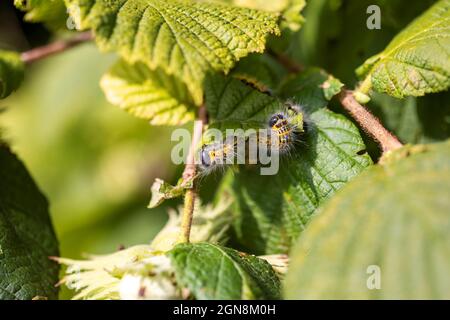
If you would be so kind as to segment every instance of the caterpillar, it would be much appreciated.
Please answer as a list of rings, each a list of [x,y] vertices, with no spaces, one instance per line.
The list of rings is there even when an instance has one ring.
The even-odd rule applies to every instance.
[[[220,168],[224,169],[226,165],[233,164],[236,154],[237,141],[234,136],[229,136],[223,141],[221,141],[203,145],[200,150],[199,160],[199,166],[202,173],[208,173],[215,170]]]
[[[265,128],[267,130],[251,134],[244,140],[245,145],[240,147],[238,136],[232,135],[228,136],[222,141],[202,145],[199,154],[199,165],[200,171],[204,174],[220,169],[224,170],[228,166],[234,164],[254,164],[259,162],[255,156],[255,152],[250,152],[252,145],[258,149],[265,147],[269,154],[273,155],[277,154],[281,156],[285,154],[289,154],[300,140],[301,136],[305,129],[304,120],[304,112],[300,106],[286,101],[284,110],[271,114],[266,123]],[[242,155],[242,151],[246,152]]]

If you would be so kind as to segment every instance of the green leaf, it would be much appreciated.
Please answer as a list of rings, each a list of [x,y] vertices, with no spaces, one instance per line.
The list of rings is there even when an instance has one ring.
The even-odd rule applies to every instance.
[[[120,61],[112,67],[108,73],[104,75],[101,81],[101,86],[109,102],[116,105],[137,117],[149,120],[151,125],[180,125],[194,119],[196,107],[185,85],[175,77],[167,74],[162,69],[150,70],[145,64],[137,63],[131,66],[124,61]]]
[[[5,145],[0,145],[0,262],[0,299],[31,299],[38,296],[56,300],[58,289],[54,287],[58,280],[58,268],[57,264],[49,260],[49,256],[58,255],[58,246],[55,234],[48,214],[48,203],[33,181],[23,164],[10,151]]]
[[[257,89],[262,92],[272,93],[276,91],[287,74],[287,71],[277,60],[266,54],[252,54],[247,57],[239,61],[235,68],[232,70],[231,75],[240,80],[252,85]]]
[[[43,22],[48,26],[52,28],[60,28],[66,26],[67,19],[68,17],[66,12],[67,10],[64,3],[64,0],[14,0],[15,6],[19,9],[26,12],[24,19],[29,22]]]
[[[302,13],[307,21],[299,32],[290,37],[286,54],[304,65],[317,65],[323,67],[332,74],[337,77],[349,87],[355,87],[357,79],[354,71],[364,60],[382,51],[394,36],[398,34],[406,25],[436,2],[436,0],[409,1],[401,0],[368,0],[348,1],[310,0]],[[369,5],[378,5],[381,10],[381,30],[369,30],[366,26],[367,20],[370,15],[365,13]]]
[[[450,227],[449,202],[448,191],[450,187],[450,169],[448,160],[450,156],[450,142],[432,145],[406,147],[393,153],[385,164],[373,167],[343,188],[320,212],[307,229],[291,253],[291,263],[286,282],[285,291],[287,299],[450,299],[450,235],[448,231]],[[367,271],[369,266],[378,266],[381,278],[381,289],[368,290],[367,283],[372,284],[373,271]]]
[[[5,98],[18,88],[22,81],[24,76],[24,65],[20,58],[20,56],[18,53],[10,51],[0,50],[0,99]]]
[[[307,132],[291,154],[282,158],[280,164],[280,172],[274,176],[261,176],[258,168],[239,168],[239,172],[235,174],[231,187],[235,198],[234,208],[235,220],[234,227],[235,241],[247,251],[259,254],[286,252],[307,224],[311,216],[319,206],[337,190],[372,163],[370,158],[365,152],[365,146],[356,127],[347,119],[326,109],[327,101],[322,88],[323,84],[328,78],[328,74],[318,69],[308,69],[286,83],[280,93],[281,97],[288,98],[302,105],[307,112]],[[266,124],[269,114],[282,110],[279,100],[256,91],[234,79],[224,81],[208,81],[209,85],[206,89],[206,105],[214,125],[224,129],[247,122],[249,127],[254,122]]]
[[[383,92],[395,97],[401,98],[405,96],[421,96],[427,93],[443,91],[449,88],[450,84],[450,32],[450,0],[440,0],[393,39],[383,52],[368,59],[357,71],[358,75],[365,78],[366,88],[370,83],[376,91]]]
[[[294,31],[298,31],[301,27],[305,20],[301,13],[306,4],[306,0],[279,0],[275,1],[257,0],[218,0],[218,1],[231,4],[238,6],[245,7],[253,9],[262,10],[272,12],[282,12],[281,28],[288,28]]]
[[[148,206],[150,208],[154,208],[158,206],[166,200],[182,196],[188,188],[192,188],[192,181],[187,182],[182,179],[179,180],[176,186],[173,186],[162,180],[157,178],[153,184],[151,188],[152,194],[151,200]]]
[[[98,0],[66,0],[70,12],[79,28],[91,28],[94,32],[97,43],[101,49],[108,51],[115,50],[129,62],[142,61],[152,68],[160,67],[170,74],[175,74],[186,83],[198,105],[202,100],[202,89],[205,73],[214,70],[228,72],[238,60],[252,52],[261,52],[265,49],[266,36],[271,33],[279,33],[277,22],[278,14],[242,8],[238,8],[215,3],[203,3],[188,1],[137,0],[120,0],[116,1]]]
[[[265,126],[268,118],[271,114],[279,110],[281,104],[279,100],[266,94],[264,94],[250,86],[232,77],[226,77],[216,74],[208,77],[205,83],[205,100],[211,126],[224,130],[230,128],[256,128]]]
[[[175,271],[176,278],[179,284],[188,288],[197,299],[280,299],[280,282],[275,272],[269,263],[252,255],[245,254],[232,249],[223,247],[209,243],[199,243],[195,244],[182,244],[178,245],[168,253]]]
[[[325,98],[329,101],[330,100],[341,91],[341,90],[344,85],[340,80],[330,75],[327,80],[322,85],[322,90],[323,88]]]

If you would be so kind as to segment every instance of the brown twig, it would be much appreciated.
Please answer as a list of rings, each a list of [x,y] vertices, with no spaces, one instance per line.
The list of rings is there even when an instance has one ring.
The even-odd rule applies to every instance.
[[[358,103],[355,99],[352,91],[343,89],[338,97],[342,105],[358,123],[364,131],[378,142],[382,149],[383,153],[397,149],[403,146],[396,136],[389,132],[380,122],[377,118],[373,115],[363,106]]]
[[[198,115],[199,120],[195,121],[194,124],[193,137],[186,163],[182,176],[184,182],[192,182],[192,187],[187,190],[185,195],[183,211],[181,223],[181,230],[179,242],[185,243],[189,243],[190,239],[190,234],[194,210],[195,200],[197,195],[196,190],[195,178],[196,174],[195,151],[202,136],[203,128],[207,123],[207,114],[205,106],[201,106]]]
[[[29,64],[36,61],[61,52],[78,45],[84,43],[93,39],[92,33],[88,31],[88,32],[79,33],[72,38],[67,40],[61,40],[39,47],[26,51],[21,54],[21,60],[25,63]]]

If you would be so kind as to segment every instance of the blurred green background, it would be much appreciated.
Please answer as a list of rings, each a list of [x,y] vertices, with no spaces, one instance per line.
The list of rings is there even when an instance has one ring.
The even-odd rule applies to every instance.
[[[113,251],[122,245],[127,246],[150,241],[167,220],[165,207],[152,210],[146,208],[150,197],[150,187],[155,177],[159,177],[170,181],[176,178],[175,169],[170,160],[170,129],[163,127],[152,127],[142,120],[138,120],[118,108],[107,103],[99,86],[99,79],[114,60],[113,56],[100,54],[93,44],[87,44],[32,66],[21,89],[9,99],[0,102],[3,112],[0,118],[1,133],[25,163],[41,189],[49,197],[53,222],[60,242],[61,255],[77,259],[84,253],[105,253]]]
[[[121,247],[150,242],[166,222],[168,206],[177,206],[179,201],[173,201],[155,209],[147,209],[151,194],[149,189],[156,177],[175,183],[182,169],[173,165],[169,157],[172,144],[170,140],[171,130],[166,127],[152,127],[145,121],[134,117],[107,102],[99,85],[100,78],[117,58],[112,54],[101,54],[91,42],[28,66],[24,82],[19,90],[8,99],[0,101],[0,128],[1,136],[21,158],[40,188],[49,200],[51,217],[59,240],[61,256],[78,259],[90,253],[96,254],[111,253]],[[2,2],[0,6],[0,48],[24,51],[61,37],[71,36],[70,32],[64,32],[53,35],[41,25],[22,23],[20,12]],[[66,287],[62,287],[60,297],[64,299],[73,296]]]

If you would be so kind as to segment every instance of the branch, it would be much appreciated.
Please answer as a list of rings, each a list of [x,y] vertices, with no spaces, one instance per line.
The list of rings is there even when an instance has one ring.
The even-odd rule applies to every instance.
[[[68,49],[91,40],[93,39],[91,32],[87,32],[79,33],[72,38],[67,40],[61,40],[39,47],[32,49],[21,54],[21,60],[25,63],[29,64],[55,54],[60,53]]]
[[[193,138],[187,158],[186,165],[182,175],[183,181],[187,182],[192,180],[192,187],[186,191],[181,224],[181,233],[178,241],[184,243],[189,243],[190,239],[190,235],[196,196],[196,189],[195,178],[196,174],[195,153],[196,148],[201,139],[203,128],[207,123],[207,114],[206,109],[203,104],[199,110],[198,120],[194,122]]]
[[[352,91],[346,90],[344,88],[338,96],[339,100],[343,106],[358,123],[364,131],[378,142],[382,149],[383,153],[397,149],[403,146],[396,136],[389,132],[380,122],[378,118],[373,115],[363,106],[358,103],[355,99]]]

